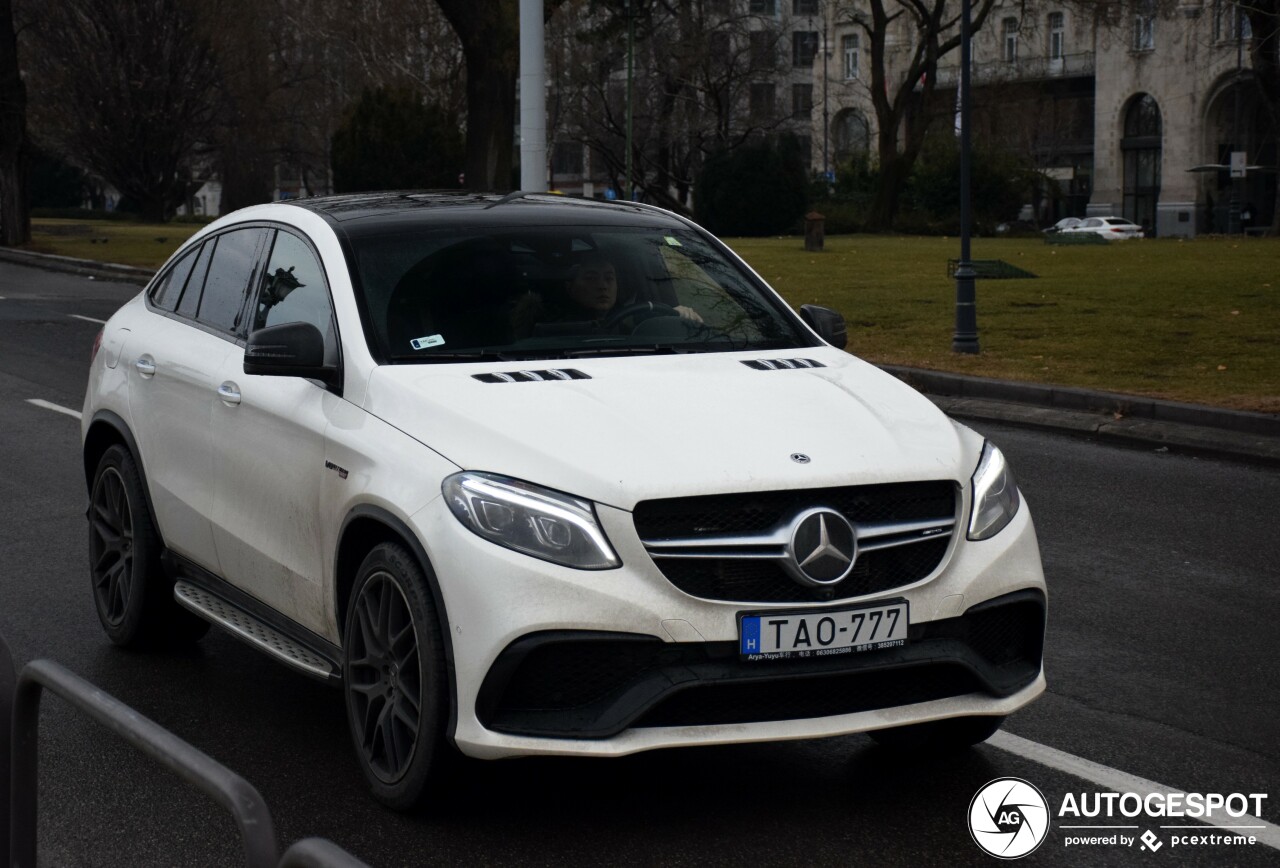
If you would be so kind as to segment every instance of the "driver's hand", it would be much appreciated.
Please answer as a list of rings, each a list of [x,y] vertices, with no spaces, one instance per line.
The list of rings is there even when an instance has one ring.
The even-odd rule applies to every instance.
[[[697,311],[689,307],[681,305],[673,308],[682,318],[698,323],[703,323],[703,319]]]

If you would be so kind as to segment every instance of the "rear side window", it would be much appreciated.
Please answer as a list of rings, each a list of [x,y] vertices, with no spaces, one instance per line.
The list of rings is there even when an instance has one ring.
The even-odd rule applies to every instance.
[[[210,259],[218,239],[212,239],[203,244],[194,266],[178,301],[176,311],[179,315],[188,318],[194,318],[199,305],[202,290]]]
[[[175,264],[152,290],[150,297],[152,303],[163,310],[172,311],[176,308],[180,297],[196,261],[199,251],[198,247],[191,250]]]
[[[262,228],[246,228],[225,233],[219,236],[206,279],[196,318],[199,322],[222,331],[234,333],[238,331],[246,294],[252,280],[258,261],[257,255],[269,230]]]

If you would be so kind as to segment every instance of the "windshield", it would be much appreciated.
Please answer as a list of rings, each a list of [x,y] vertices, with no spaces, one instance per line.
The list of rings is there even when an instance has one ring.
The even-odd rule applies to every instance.
[[[423,229],[357,237],[352,242],[367,329],[384,359],[397,364],[484,359],[556,358],[667,352],[706,352],[810,346],[814,343],[777,302],[697,232],[685,228],[545,227]]]

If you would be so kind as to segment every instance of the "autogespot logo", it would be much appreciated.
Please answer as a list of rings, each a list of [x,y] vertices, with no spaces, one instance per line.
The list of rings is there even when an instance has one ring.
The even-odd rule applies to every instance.
[[[1025,780],[1014,778],[1000,778],[987,783],[975,795],[969,807],[969,827],[975,843],[987,854],[1004,859],[1016,859],[1027,855],[1037,849],[1047,836],[1049,825],[1049,811],[1047,801],[1039,789]]]

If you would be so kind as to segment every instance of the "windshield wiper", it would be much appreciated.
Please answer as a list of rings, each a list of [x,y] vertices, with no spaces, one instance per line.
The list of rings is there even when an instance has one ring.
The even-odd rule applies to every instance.
[[[563,358],[574,358],[600,356],[635,355],[659,355],[682,354],[690,351],[673,345],[648,345],[644,346],[628,345],[606,346],[557,350],[555,356]]]
[[[505,353],[489,350],[472,351],[436,352],[410,355],[406,354],[392,355],[391,361],[424,362],[482,361],[501,361],[506,362],[515,360],[519,357]]]

